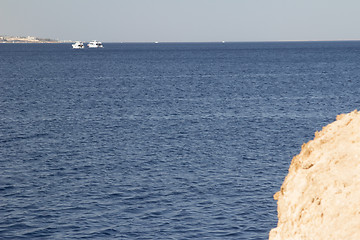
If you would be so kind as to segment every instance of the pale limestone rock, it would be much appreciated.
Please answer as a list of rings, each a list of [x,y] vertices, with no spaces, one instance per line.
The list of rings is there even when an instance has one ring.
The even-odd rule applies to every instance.
[[[278,201],[278,224],[276,228],[272,229],[269,235],[269,240],[360,240],[360,112],[354,111],[348,114],[339,115],[336,121],[323,128],[320,132],[315,132],[315,138],[302,146],[301,153],[293,158],[288,174],[279,192],[274,195],[274,199]]]

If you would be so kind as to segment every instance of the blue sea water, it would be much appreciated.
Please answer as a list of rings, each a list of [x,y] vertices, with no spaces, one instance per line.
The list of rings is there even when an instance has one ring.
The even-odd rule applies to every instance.
[[[272,197],[280,188],[293,156],[299,153],[302,144],[312,139],[315,132],[334,120],[337,114],[350,112],[360,106],[360,42],[348,42],[206,43],[104,44],[104,49],[73,50],[69,44],[0,44],[0,239],[252,239],[267,239],[269,230],[277,225],[276,203]]]

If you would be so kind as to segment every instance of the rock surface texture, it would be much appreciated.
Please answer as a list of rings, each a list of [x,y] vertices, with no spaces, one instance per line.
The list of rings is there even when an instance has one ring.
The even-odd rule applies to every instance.
[[[269,240],[330,240],[334,239],[341,240],[360,240],[360,112],[355,111],[348,114],[339,115],[336,121],[323,128],[320,132],[315,132],[315,138],[302,146],[301,153],[293,158],[287,175],[279,192],[274,195],[274,199],[278,201],[278,224],[276,228],[272,229],[269,235]]]

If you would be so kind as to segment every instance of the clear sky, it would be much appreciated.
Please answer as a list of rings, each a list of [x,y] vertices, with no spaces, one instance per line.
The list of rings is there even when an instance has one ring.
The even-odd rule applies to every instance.
[[[0,0],[0,35],[29,36],[47,37],[56,39],[88,41],[94,39],[106,42],[197,42],[220,41],[265,41],[288,40],[327,40],[360,39],[360,0],[354,0]]]

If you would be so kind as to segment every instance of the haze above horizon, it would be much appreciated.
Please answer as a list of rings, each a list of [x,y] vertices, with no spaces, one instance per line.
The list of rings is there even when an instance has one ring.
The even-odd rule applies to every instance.
[[[90,0],[79,0],[75,1],[65,0],[59,1],[37,0],[2,0],[0,11],[0,35],[9,35],[34,36],[66,40],[77,40],[88,41],[94,39],[106,42],[203,42],[226,41],[279,41],[286,40],[290,41],[319,40],[345,40],[360,39],[360,32],[354,27],[354,23],[360,22],[360,16],[357,12],[360,6],[360,2],[353,0],[314,0],[291,1],[285,0],[194,0],[104,0],[100,1]]]

